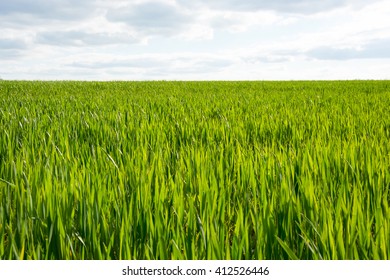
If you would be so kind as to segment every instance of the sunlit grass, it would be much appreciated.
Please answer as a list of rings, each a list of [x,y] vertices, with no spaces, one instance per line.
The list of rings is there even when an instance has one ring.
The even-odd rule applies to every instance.
[[[14,82],[0,81],[0,259],[390,259],[390,81],[316,82]]]

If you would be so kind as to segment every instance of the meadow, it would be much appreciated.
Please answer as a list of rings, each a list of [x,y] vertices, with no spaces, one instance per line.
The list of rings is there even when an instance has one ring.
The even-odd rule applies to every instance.
[[[182,259],[186,260],[213,259],[386,259],[390,256],[390,81],[216,82],[76,82],[0,81],[0,259],[115,259]]]

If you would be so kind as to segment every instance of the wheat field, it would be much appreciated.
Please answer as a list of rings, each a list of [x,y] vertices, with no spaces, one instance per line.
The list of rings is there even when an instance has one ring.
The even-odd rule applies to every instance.
[[[390,259],[390,81],[208,82],[76,82],[0,81],[0,259],[95,259],[197,260],[232,259],[316,259],[333,260],[356,259]]]

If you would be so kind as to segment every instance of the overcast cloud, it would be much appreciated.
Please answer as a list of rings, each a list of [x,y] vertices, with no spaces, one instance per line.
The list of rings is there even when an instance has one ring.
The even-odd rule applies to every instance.
[[[321,47],[314,49],[310,50],[307,55],[314,58],[324,60],[339,60],[362,59],[385,59],[390,58],[390,53],[389,49],[390,45],[390,37],[385,39],[378,39],[370,41],[365,44],[361,46],[354,47],[340,48],[328,46],[329,47]]]
[[[52,31],[48,32],[42,32],[37,35],[36,39],[36,43],[52,45],[61,46],[89,46],[91,47],[100,45],[123,44],[132,44],[140,42],[128,34],[118,33],[99,32],[95,33],[76,30],[72,30],[70,31],[60,31],[56,32]]]
[[[95,5],[96,1],[88,0],[78,1],[80,0],[36,0],[32,1],[28,0],[13,0],[9,1],[0,1],[0,15],[11,15],[13,16],[18,15],[33,16],[37,18],[59,20],[66,21],[82,19],[94,12],[98,6]]]
[[[14,0],[0,2],[0,77],[4,79],[72,79],[103,80],[169,79],[184,80],[295,79],[390,79],[390,2],[378,0],[369,1],[357,0],[297,0],[291,1],[277,0],[273,1],[259,0],[193,0],[115,0],[111,1],[95,0]]]
[[[146,35],[172,36],[173,35],[181,32],[185,32],[185,29],[192,20],[192,14],[190,13],[183,12],[180,7],[167,3],[152,1],[154,2],[148,2],[130,5],[107,11],[107,20],[115,22],[122,22],[126,24],[136,32]]]

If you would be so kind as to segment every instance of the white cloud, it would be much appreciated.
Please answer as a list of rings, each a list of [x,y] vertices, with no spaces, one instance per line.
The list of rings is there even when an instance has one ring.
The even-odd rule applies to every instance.
[[[349,5],[355,7],[361,7],[367,4],[367,1],[359,0],[291,0],[287,1],[283,0],[275,0],[271,1],[267,0],[215,0],[211,1],[207,0],[192,1],[182,0],[177,1],[184,6],[189,6],[194,8],[199,7],[207,7],[214,10],[235,11],[244,11],[248,12],[259,11],[265,11],[270,10],[272,11],[290,14],[309,14],[322,12],[335,9]]]
[[[221,56],[204,53],[200,53],[196,54],[192,53],[160,54],[155,54],[151,53],[146,55],[128,56],[122,56],[121,59],[111,56],[103,57],[100,61],[96,61],[94,57],[89,57],[85,59],[76,59],[71,63],[66,65],[66,67],[78,69],[82,68],[88,71],[93,71],[97,69],[103,69],[107,72],[114,71],[118,71],[134,73],[136,72],[143,73],[143,79],[147,79],[150,76],[159,76],[165,78],[174,75],[186,76],[190,74],[215,72],[219,72],[235,63],[235,59]]]
[[[117,0],[113,1],[93,0],[78,1],[74,0],[14,0],[0,2],[0,50],[1,76],[5,78],[36,79],[221,79],[256,79],[373,78],[377,70],[377,77],[382,78],[389,69],[384,63],[389,60],[390,26],[388,19],[390,5],[388,1],[337,0],[251,1],[228,0],[200,1],[168,0]]]

